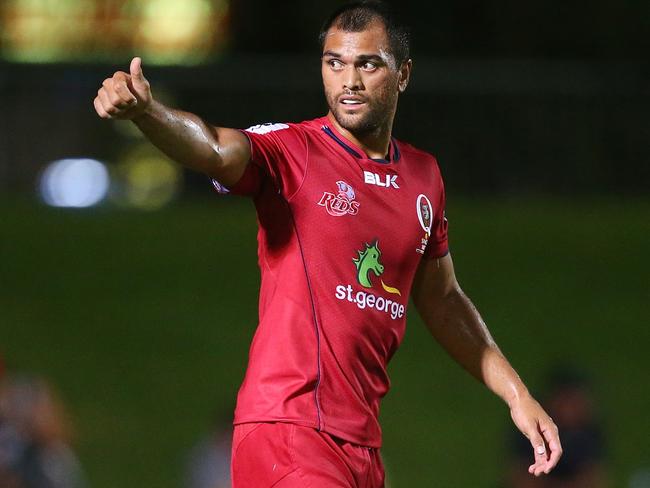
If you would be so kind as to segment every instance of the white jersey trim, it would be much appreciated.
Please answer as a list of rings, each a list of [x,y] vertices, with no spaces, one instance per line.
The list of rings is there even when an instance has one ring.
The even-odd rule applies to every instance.
[[[244,131],[259,134],[266,134],[272,132],[289,128],[288,124],[280,123],[263,123],[265,124],[260,124],[249,127]]]

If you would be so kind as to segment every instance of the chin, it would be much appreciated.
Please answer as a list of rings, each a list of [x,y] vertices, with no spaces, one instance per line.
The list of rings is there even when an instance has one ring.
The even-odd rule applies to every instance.
[[[369,117],[362,114],[343,114],[337,111],[333,111],[334,118],[336,119],[340,126],[349,131],[355,133],[365,133],[373,131],[376,127],[376,124],[373,124]]]

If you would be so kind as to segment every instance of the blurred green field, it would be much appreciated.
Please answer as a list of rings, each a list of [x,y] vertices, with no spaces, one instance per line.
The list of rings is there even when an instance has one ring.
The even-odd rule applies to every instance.
[[[230,407],[243,374],[257,313],[256,223],[251,202],[235,198],[186,201],[154,214],[119,210],[67,211],[44,208],[38,204],[6,197],[0,200],[0,351],[11,368],[45,374],[59,387],[75,419],[78,451],[93,488],[181,487],[182,462],[187,449],[209,427],[213,411]],[[634,468],[650,465],[648,364],[650,283],[650,201],[529,199],[477,200],[451,198],[449,210],[452,252],[461,284],[482,313],[503,350],[532,388],[539,388],[545,368],[561,359],[585,366],[593,375],[610,439],[610,466],[615,485],[623,487]],[[391,365],[393,388],[383,404],[384,455],[393,487],[498,487],[505,465],[504,437],[511,427],[506,408],[445,356],[412,312],[405,342]]]

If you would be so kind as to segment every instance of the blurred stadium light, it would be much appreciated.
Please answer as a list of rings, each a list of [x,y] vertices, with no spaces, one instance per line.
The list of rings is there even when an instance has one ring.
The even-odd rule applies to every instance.
[[[37,63],[110,61],[119,62],[129,58],[131,53],[136,53],[147,57],[149,63],[172,65],[197,64],[220,53],[228,40],[229,0],[152,0],[4,0],[0,5],[0,51],[3,58],[14,62]]]
[[[47,166],[40,176],[38,190],[41,198],[47,205],[57,207],[80,208],[92,207],[102,202],[110,194],[110,200],[120,206],[137,208],[143,210],[156,210],[171,202],[178,194],[183,181],[181,169],[144,142],[125,154],[116,165],[112,166],[110,172],[102,162],[91,159],[66,159],[54,161]]]
[[[122,206],[134,207],[143,210],[156,210],[171,202],[178,194],[183,182],[182,173],[180,167],[169,160],[147,142],[143,142],[123,155],[113,169],[113,182],[110,195],[111,200]]]
[[[65,159],[51,162],[43,172],[40,178],[40,194],[45,203],[51,206],[81,208],[96,205],[106,197],[109,187],[109,176],[108,171],[103,163],[92,159]]]

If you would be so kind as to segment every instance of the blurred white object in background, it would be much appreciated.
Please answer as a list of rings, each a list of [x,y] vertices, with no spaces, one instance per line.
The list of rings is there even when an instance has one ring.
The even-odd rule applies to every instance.
[[[81,208],[94,206],[102,201],[107,195],[110,183],[109,173],[105,165],[99,161],[87,158],[75,159],[71,158],[51,162],[41,174],[39,188],[41,197],[46,204],[55,207],[66,207]]]

